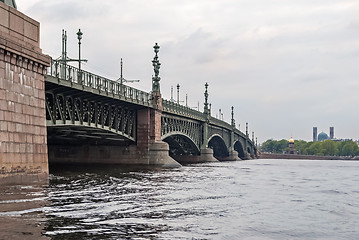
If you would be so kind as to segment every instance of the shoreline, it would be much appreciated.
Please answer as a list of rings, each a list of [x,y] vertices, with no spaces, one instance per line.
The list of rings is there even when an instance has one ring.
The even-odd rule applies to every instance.
[[[259,153],[258,159],[286,159],[290,160],[294,159],[301,160],[338,160],[355,161],[359,161],[359,157],[358,156],[354,157],[333,156],[311,155],[289,154],[281,154],[265,153],[261,153],[260,155]]]

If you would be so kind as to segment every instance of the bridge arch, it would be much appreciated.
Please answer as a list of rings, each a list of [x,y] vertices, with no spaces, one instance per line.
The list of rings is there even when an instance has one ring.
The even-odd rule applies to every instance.
[[[214,157],[220,160],[224,159],[229,156],[229,152],[224,140],[221,135],[215,134],[211,136],[208,141],[208,147],[213,149],[213,153]]]
[[[112,101],[107,101],[103,99],[91,96],[83,97],[85,96],[74,96],[63,94],[57,94],[50,92],[46,92],[46,99],[45,99],[47,127],[50,128],[61,127],[55,129],[79,129],[82,131],[91,131],[96,133],[95,129],[99,132],[106,132],[116,139],[118,135],[135,143],[136,140],[136,110],[128,107],[130,106],[123,106]]]
[[[242,159],[245,159],[246,158],[245,153],[245,149],[243,145],[240,141],[236,141],[233,146],[233,149],[238,152],[238,157]]]
[[[200,154],[200,150],[199,148],[190,136],[187,135],[182,132],[177,131],[175,132],[171,132],[161,137],[163,141],[168,143],[169,144],[170,152],[170,156],[179,155],[198,155]]]

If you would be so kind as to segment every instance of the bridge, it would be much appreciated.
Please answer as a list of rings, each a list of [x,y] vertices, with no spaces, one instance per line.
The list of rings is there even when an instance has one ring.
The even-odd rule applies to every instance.
[[[72,66],[62,59],[55,60],[43,54],[39,44],[39,23],[0,1],[1,20],[0,49],[0,125],[1,132],[0,143],[0,178],[17,175],[46,176],[48,172],[48,163],[85,163],[134,164],[155,165],[173,167],[182,164],[215,161],[228,161],[255,158],[258,153],[254,141],[249,138],[248,128],[244,134],[236,128],[232,109],[232,119],[230,124],[211,116],[211,110],[208,106],[209,87],[207,82],[204,86],[204,111],[201,112],[162,98],[160,87],[160,79],[159,45],[154,46],[155,55],[152,61],[154,72],[151,92],[146,92],[127,86],[121,81],[114,81]]]
[[[180,163],[193,163],[198,162],[248,159],[256,157],[256,147],[253,141],[249,139],[248,132],[244,134],[235,128],[232,109],[232,123],[230,124],[211,116],[208,106],[208,83],[205,84],[205,95],[204,112],[198,111],[171,101],[162,99],[159,89],[159,71],[155,72],[152,92],[148,93],[128,86],[122,83],[108,79],[66,64],[57,60],[52,60],[45,77],[46,121],[48,132],[49,160],[56,162],[96,162],[127,163],[137,162],[142,158],[141,163],[149,163],[154,160],[154,164],[173,164],[174,161],[149,159],[145,156],[136,154],[143,143],[143,139],[150,138],[144,151],[155,142],[159,143],[167,142],[169,149],[162,144],[165,150],[169,152],[169,156]],[[158,61],[158,51],[159,47],[156,43],[154,62]],[[136,149],[127,154],[127,150],[131,145]],[[95,153],[107,153],[99,155]]]

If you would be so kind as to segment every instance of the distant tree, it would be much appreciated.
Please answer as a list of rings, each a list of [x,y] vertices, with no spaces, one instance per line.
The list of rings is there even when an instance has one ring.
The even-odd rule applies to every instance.
[[[359,147],[355,142],[351,141],[335,142],[331,140],[326,140],[322,142],[319,141],[315,142],[306,142],[302,140],[295,140],[295,143],[294,143],[296,151],[300,154],[307,155],[328,155],[333,156],[337,155],[342,156],[359,156]],[[262,144],[261,151],[264,152],[280,153],[289,152],[288,141],[284,139],[278,141],[276,140],[270,139]]]
[[[302,140],[295,140],[295,143],[294,143],[296,151],[300,154],[306,154],[306,148],[308,147],[308,143],[306,141]]]
[[[321,142],[313,142],[308,146],[307,150],[307,154],[310,155],[323,155],[322,150]]]
[[[343,141],[345,142],[341,142],[339,148],[339,155],[344,156],[355,156],[359,155],[359,148],[357,144],[355,142],[351,141]]]
[[[288,141],[288,140],[283,139],[281,140],[276,142],[275,152],[278,153],[282,153],[286,151],[286,147],[287,149],[289,144]]]
[[[337,143],[331,140],[326,140],[321,143],[321,147],[323,155],[332,156],[337,155],[338,153],[338,148]]]
[[[272,139],[270,139],[268,140],[262,144],[261,151],[264,152],[274,152],[275,145],[275,141]]]

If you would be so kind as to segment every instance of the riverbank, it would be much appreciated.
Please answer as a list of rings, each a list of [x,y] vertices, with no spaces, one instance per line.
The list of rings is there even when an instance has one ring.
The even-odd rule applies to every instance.
[[[285,154],[267,153],[261,153],[258,157],[258,159],[297,159],[316,160],[359,160],[359,157],[352,157],[334,156],[329,156],[313,155],[309,155],[289,154]]]

